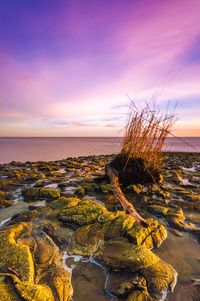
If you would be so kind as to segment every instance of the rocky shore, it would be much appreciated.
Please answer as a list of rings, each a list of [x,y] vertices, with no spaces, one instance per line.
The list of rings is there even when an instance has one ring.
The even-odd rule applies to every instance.
[[[105,173],[105,166],[112,160],[114,155],[107,155],[72,158],[50,162],[14,162],[0,165],[0,295],[2,301],[71,301],[96,300],[100,301],[113,300],[139,301],[180,300],[200,301],[200,164],[200,153],[166,153],[162,181],[158,184],[148,185],[131,185],[122,188],[128,200],[133,203],[139,213],[146,219],[146,223],[137,223],[131,215],[126,214],[116,201]],[[103,274],[97,278],[96,269],[100,270]]]

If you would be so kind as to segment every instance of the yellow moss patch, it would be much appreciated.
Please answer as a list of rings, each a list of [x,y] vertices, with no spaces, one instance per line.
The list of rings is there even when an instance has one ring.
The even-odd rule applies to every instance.
[[[22,223],[17,226],[12,227],[5,230],[1,230],[0,235],[0,259],[1,257],[0,266],[0,273],[10,273],[14,272],[21,280],[33,282],[34,278],[34,264],[30,250],[28,246],[17,243],[17,237],[19,237],[23,231],[29,231],[30,224]]]

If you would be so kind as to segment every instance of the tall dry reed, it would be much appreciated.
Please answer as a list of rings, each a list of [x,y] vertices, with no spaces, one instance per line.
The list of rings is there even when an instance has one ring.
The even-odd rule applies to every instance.
[[[120,155],[128,158],[128,160],[131,158],[139,158],[143,160],[147,169],[151,167],[155,169],[160,170],[162,165],[163,157],[162,149],[163,149],[165,139],[170,132],[175,121],[175,116],[174,111],[170,114],[168,108],[165,113],[162,113],[159,108],[159,107],[154,104],[145,103],[143,108],[138,108],[132,100],[130,106],[130,111],[128,117],[125,129],[125,133],[124,138],[122,143]]]

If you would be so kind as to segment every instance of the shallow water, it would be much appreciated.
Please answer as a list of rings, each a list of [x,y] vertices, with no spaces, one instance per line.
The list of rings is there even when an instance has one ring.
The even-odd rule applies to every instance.
[[[0,223],[4,221],[9,218],[10,218],[16,214],[22,212],[27,209],[30,204],[31,206],[31,203],[28,204],[22,201],[19,201],[17,204],[6,208],[0,209]],[[34,202],[33,204],[35,204]]]
[[[101,301],[107,301],[111,299],[108,295],[106,295],[104,291],[105,281],[106,276],[104,270],[98,266],[93,264],[90,262],[83,262],[79,261],[76,265],[72,272],[72,283],[74,290],[74,301],[84,301],[82,300],[92,301],[96,300]]]
[[[167,300],[170,301],[200,301],[200,294],[198,299],[194,299],[194,296],[198,293],[194,292],[197,291],[194,285],[193,279],[200,279],[200,245],[191,235],[187,233],[183,233],[182,237],[178,237],[168,232],[168,237],[166,241],[155,251],[161,258],[171,264],[175,268],[178,273],[178,281],[173,294],[169,294]]]

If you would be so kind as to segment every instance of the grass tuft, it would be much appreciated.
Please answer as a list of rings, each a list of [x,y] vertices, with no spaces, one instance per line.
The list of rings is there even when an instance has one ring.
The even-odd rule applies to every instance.
[[[153,169],[160,170],[162,166],[163,158],[163,153],[162,151],[164,144],[166,138],[170,132],[175,121],[175,117],[174,110],[170,114],[167,109],[165,113],[161,112],[159,107],[155,105],[155,103],[150,104],[146,102],[144,108],[138,108],[132,100],[129,107],[130,109],[125,128],[125,133],[123,141],[121,147],[120,156],[127,158],[127,165],[130,158],[139,159],[143,161],[147,170]]]

